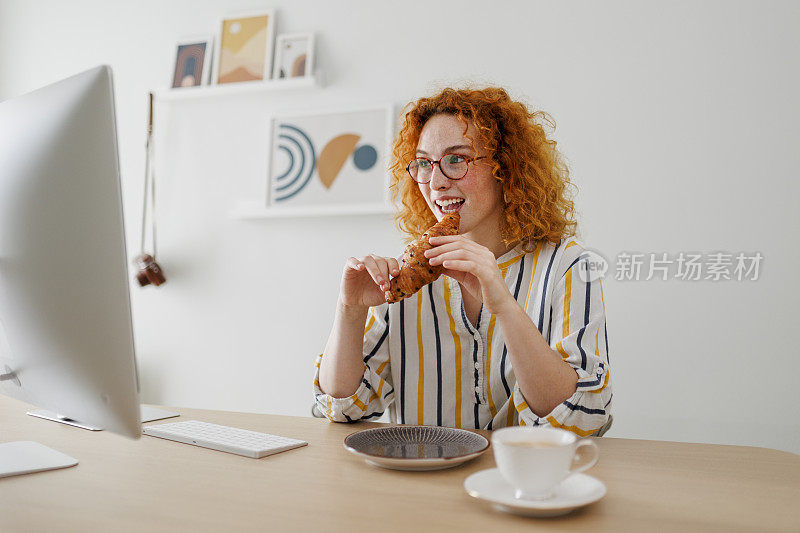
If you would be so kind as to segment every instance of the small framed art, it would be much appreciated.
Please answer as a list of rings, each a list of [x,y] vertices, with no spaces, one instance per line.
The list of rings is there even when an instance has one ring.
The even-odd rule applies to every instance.
[[[275,18],[274,9],[260,12],[233,16],[222,20],[219,27],[220,34],[217,40],[217,52],[214,64],[213,83],[218,84],[268,80],[271,72]]]
[[[273,75],[273,79],[283,79],[309,76],[313,71],[314,47],[314,35],[310,33],[299,33],[297,34],[282,34],[277,37],[276,44],[276,55]]]
[[[200,86],[208,83],[211,63],[212,47],[213,40],[211,36],[182,39],[177,45],[171,87],[174,88]]]
[[[393,128],[393,109],[390,104],[365,108],[318,112],[295,113],[273,117],[272,122],[268,169],[267,208],[273,212],[299,209],[320,214],[336,212],[342,213],[362,211],[367,208],[390,207],[387,164]]]

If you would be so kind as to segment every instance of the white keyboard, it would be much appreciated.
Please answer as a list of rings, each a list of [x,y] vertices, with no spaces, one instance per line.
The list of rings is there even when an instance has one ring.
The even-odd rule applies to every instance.
[[[147,435],[241,455],[254,458],[259,458],[306,445],[305,441],[274,435],[192,420],[143,427],[143,433]]]

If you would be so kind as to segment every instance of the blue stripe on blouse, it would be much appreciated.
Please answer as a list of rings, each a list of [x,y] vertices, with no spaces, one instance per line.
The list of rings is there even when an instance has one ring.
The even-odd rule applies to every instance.
[[[433,292],[433,282],[428,285],[430,300],[431,310],[433,317],[435,339],[437,363],[437,425],[442,426],[442,362],[441,345],[438,322],[434,301]]]
[[[405,388],[405,368],[406,364],[405,349],[405,331],[404,308],[405,300],[401,300],[400,303],[399,317],[400,323],[400,355],[401,359],[400,378],[400,420],[403,425],[405,422],[405,402],[404,398]]]
[[[577,388],[585,388],[597,386],[601,383],[599,376],[598,376],[596,380],[589,382],[578,382],[577,384]]]
[[[549,277],[554,259],[556,255],[561,242],[556,244],[551,255],[545,276],[543,286],[543,291],[541,297],[541,304],[540,308],[538,329],[539,329],[541,334],[543,331],[543,320],[546,295]],[[552,305],[551,308],[552,311]]]
[[[599,386],[602,381],[600,375],[601,374],[597,374],[595,380],[590,382],[579,382],[577,386],[580,387],[586,387]],[[605,365],[601,360],[598,365],[601,369],[605,370]]]
[[[368,356],[364,358],[364,363],[367,363],[377,352],[384,341],[387,337],[389,332],[389,313],[388,307],[384,318],[386,327],[382,335],[371,352],[370,352]]]
[[[587,278],[586,287],[585,306],[584,325],[579,332],[577,339],[577,345],[581,354],[581,368],[586,371],[587,368],[587,359],[586,354],[581,344],[584,333],[589,324],[590,308],[590,297],[591,281]],[[587,274],[588,272],[588,263],[587,265]]]
[[[474,424],[476,429],[480,429],[479,420],[479,407],[480,399],[477,390],[475,392],[474,417]],[[478,344],[476,340],[473,340],[473,360],[474,364],[473,366],[477,365],[477,358]],[[478,384],[477,370],[475,370],[475,377],[476,389]]]
[[[564,401],[563,404],[567,406],[570,410],[574,411],[577,410],[588,414],[592,414],[605,415],[606,413],[604,409],[592,409],[584,407],[585,406],[575,405],[568,401]]]
[[[566,274],[578,261],[584,257],[585,256],[580,255],[574,260],[566,270],[564,276],[566,276]]]

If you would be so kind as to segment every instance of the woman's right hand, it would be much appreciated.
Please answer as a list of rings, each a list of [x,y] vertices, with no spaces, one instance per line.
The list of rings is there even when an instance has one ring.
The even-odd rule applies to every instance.
[[[361,258],[350,257],[347,261],[343,273],[340,291],[340,303],[348,307],[367,307],[376,306],[386,302],[385,293],[390,287],[389,282],[390,278],[399,274],[400,268],[397,259],[382,257],[371,254]]]

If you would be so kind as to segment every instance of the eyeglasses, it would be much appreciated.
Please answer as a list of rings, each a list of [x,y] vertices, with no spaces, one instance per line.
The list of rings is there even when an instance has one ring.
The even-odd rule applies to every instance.
[[[434,165],[438,164],[441,171],[446,177],[452,180],[459,180],[466,176],[469,169],[469,164],[479,159],[485,158],[485,156],[481,156],[473,158],[458,154],[447,153],[440,160],[435,161],[428,158],[420,157],[416,158],[410,162],[406,169],[413,180],[418,183],[424,184],[431,181],[433,174]]]

